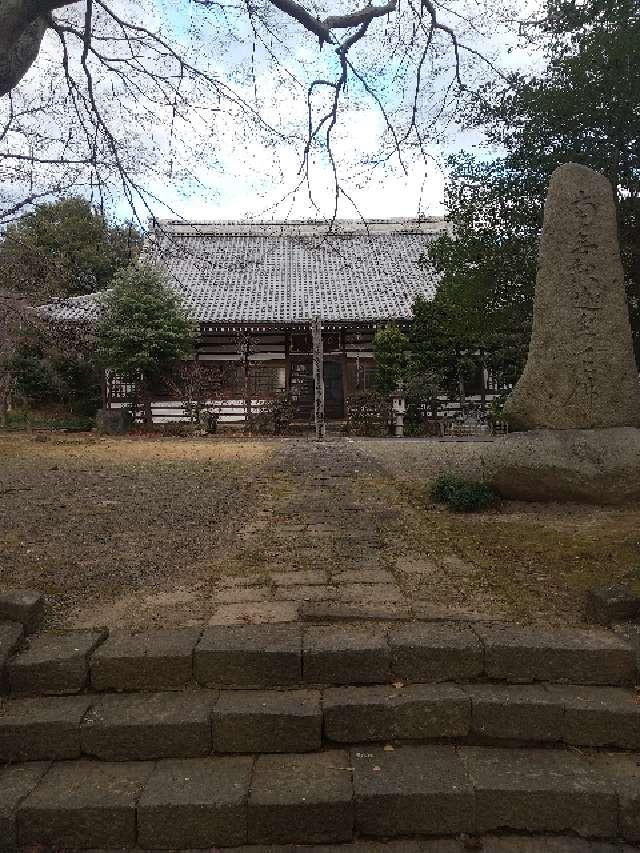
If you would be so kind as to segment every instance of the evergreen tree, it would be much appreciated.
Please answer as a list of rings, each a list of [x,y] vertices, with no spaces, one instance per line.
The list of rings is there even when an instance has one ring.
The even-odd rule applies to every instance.
[[[111,225],[85,198],[71,197],[40,205],[9,226],[0,243],[0,289],[14,290],[24,295],[34,304],[43,303],[53,297],[65,297],[86,294],[107,288],[118,269],[129,264],[137,254],[141,239],[140,233],[130,226]]]
[[[374,348],[376,368],[376,386],[381,393],[388,394],[392,393],[401,382],[406,379],[407,359],[409,344],[409,340],[406,334],[396,325],[390,324],[376,331],[374,339]]]
[[[490,92],[467,121],[484,129],[490,142],[507,153],[489,162],[462,155],[451,158],[447,198],[455,239],[444,234],[425,253],[441,275],[437,299],[455,306],[480,345],[494,350],[497,362],[504,362],[504,352],[492,345],[504,337],[507,353],[513,349],[518,363],[523,363],[530,325],[535,279],[537,242],[542,224],[543,205],[551,173],[559,164],[574,161],[607,175],[612,183],[618,204],[620,241],[636,353],[640,365],[640,50],[640,19],[636,0],[549,0],[546,19],[533,25],[533,37],[544,42],[547,62],[542,74],[514,76],[511,89]]]
[[[96,332],[97,339],[96,354],[101,365],[126,380],[137,383],[142,391],[146,422],[151,423],[151,393],[154,383],[170,372],[180,360],[188,357],[192,350],[194,329],[157,267],[145,264],[137,264],[120,271],[114,276],[113,287],[105,298],[105,311],[98,324]]]

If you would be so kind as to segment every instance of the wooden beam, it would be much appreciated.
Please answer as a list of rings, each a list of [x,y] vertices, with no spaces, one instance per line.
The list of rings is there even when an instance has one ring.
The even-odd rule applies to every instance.
[[[325,436],[324,405],[323,357],[322,334],[322,324],[320,316],[315,316],[311,322],[311,327],[313,347],[313,365],[314,387],[315,391],[314,396],[314,407],[316,440],[323,440]]]

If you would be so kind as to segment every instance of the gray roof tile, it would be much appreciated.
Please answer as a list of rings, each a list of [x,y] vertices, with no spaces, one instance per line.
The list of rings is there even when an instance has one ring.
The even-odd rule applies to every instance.
[[[424,220],[387,220],[368,223],[340,221],[331,236],[325,236],[320,223],[205,223],[159,222],[144,252],[160,264],[192,320],[207,323],[295,323],[307,321],[316,313],[328,321],[403,319],[409,316],[416,295],[433,296],[436,275],[417,263],[428,242],[447,227],[441,218]],[[54,302],[41,310],[57,320],[96,320],[100,310],[100,293]]]

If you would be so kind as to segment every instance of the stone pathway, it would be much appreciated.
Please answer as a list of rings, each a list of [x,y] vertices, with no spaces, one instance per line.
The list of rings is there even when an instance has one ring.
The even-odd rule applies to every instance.
[[[414,614],[409,593],[410,577],[424,567],[407,561],[398,569],[397,562],[402,543],[403,515],[400,509],[389,505],[371,485],[372,478],[385,476],[362,450],[345,441],[295,442],[284,444],[262,477],[258,516],[242,526],[229,558],[241,565],[248,556],[255,564],[256,552],[262,556],[260,569],[223,578],[215,590],[216,609],[210,624],[233,624],[325,619],[335,620],[359,618],[394,619],[411,618]]]

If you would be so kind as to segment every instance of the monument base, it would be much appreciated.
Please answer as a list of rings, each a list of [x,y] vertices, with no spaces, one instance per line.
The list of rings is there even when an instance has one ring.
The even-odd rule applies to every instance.
[[[617,505],[640,500],[640,428],[630,427],[600,429],[569,429],[557,430],[543,429],[511,434],[497,439],[489,445],[483,459],[487,480],[504,498],[534,501],[569,501]]]

